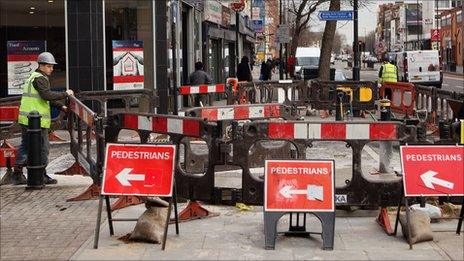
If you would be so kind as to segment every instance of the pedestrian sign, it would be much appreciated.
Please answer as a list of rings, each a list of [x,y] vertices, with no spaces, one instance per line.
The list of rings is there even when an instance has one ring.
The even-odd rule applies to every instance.
[[[103,174],[102,195],[130,195],[153,196],[161,196],[170,197],[172,193],[175,156],[175,145],[153,145],[131,144],[107,144],[104,170]]]
[[[401,160],[403,172],[403,180],[405,197],[417,196],[464,196],[464,146],[442,146],[432,145],[430,146],[401,146]]]
[[[299,212],[334,212],[334,160],[266,160],[265,165],[265,211],[269,211],[280,212],[284,211]]]

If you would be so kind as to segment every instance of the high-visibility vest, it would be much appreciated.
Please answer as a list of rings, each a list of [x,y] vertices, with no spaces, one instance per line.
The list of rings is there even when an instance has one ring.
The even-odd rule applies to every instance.
[[[382,73],[381,80],[380,78],[381,83],[388,82],[397,82],[397,70],[396,66],[390,63],[387,63],[382,65]]]
[[[22,95],[18,118],[18,123],[28,126],[28,114],[33,111],[37,111],[41,116],[41,128],[50,128],[51,122],[51,110],[49,101],[47,101],[41,98],[37,90],[34,88],[33,83],[34,80],[39,77],[45,77],[48,82],[48,78],[42,74],[37,72],[33,72],[26,81],[23,87],[23,93]]]

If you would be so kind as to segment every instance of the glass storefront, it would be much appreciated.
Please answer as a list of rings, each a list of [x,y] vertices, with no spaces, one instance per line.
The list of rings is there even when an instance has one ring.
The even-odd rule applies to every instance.
[[[66,89],[66,83],[65,14],[65,5],[64,0],[34,1],[2,0],[0,3],[0,42],[1,46],[0,51],[0,97],[4,97],[12,95],[20,95],[22,92],[22,86],[32,71],[36,69],[38,65],[36,62],[37,56],[40,52],[45,51],[51,52],[55,57],[58,64],[54,67],[54,72],[50,78],[52,89]]]
[[[139,0],[128,1],[124,0],[105,0],[105,8],[106,68],[107,90],[140,89],[142,88],[153,89],[154,83],[153,50],[153,17],[152,13],[153,9],[151,1]]]

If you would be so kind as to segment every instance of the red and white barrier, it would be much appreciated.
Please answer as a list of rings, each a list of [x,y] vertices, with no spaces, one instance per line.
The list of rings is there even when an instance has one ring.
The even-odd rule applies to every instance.
[[[268,126],[268,137],[276,139],[304,139],[327,140],[398,140],[397,135],[397,124],[393,123],[319,123],[297,122],[271,122]]]
[[[225,84],[216,84],[212,85],[208,85],[188,86],[181,86],[179,89],[179,93],[182,95],[198,94],[217,93],[224,93],[225,91]]]
[[[19,110],[19,106],[1,106],[0,109],[0,122],[3,123],[7,123],[16,122],[18,119]]]
[[[135,129],[152,131],[157,133],[166,134],[180,134],[192,137],[201,137],[200,128],[201,119],[188,119],[180,117],[170,116],[163,116],[159,115],[153,116],[145,116],[134,114],[123,114],[123,121],[122,128],[131,129]]]
[[[267,104],[265,105],[240,105],[227,107],[205,108],[201,108],[199,114],[201,118],[209,121],[226,120],[245,120],[252,119],[269,118],[273,118],[280,117],[280,104]]]
[[[89,108],[80,101],[74,97],[70,97],[69,109],[72,111],[82,120],[89,126],[93,126],[94,120],[97,115]]]

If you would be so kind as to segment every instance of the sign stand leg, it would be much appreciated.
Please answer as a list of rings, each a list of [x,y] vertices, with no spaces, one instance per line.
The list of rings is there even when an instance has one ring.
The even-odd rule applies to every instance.
[[[463,203],[461,204],[461,208],[458,224],[456,234],[459,235],[460,235],[460,233],[464,217],[464,197],[463,199]]]
[[[113,220],[111,210],[111,208],[109,196],[105,196],[106,207],[108,220],[110,235],[113,236],[114,234],[113,224]]]
[[[394,230],[393,235],[395,236],[397,235],[397,231],[399,220],[400,211],[402,204],[402,202],[404,194],[404,190],[403,188],[399,199],[397,213],[396,217]]]
[[[322,227],[323,251],[324,250],[333,250],[334,245],[334,241],[335,219],[335,212],[321,212],[319,213],[313,213],[320,219]]]
[[[165,249],[167,236],[169,223],[171,210],[172,208],[172,198],[170,198],[168,209],[168,213],[165,224],[163,239],[162,246],[162,250],[164,251]],[[177,223],[177,220],[176,221]]]
[[[406,215],[406,222],[408,233],[408,238],[407,238],[410,250],[411,249],[413,249],[411,239],[411,231],[410,220],[410,216],[409,201],[407,197],[405,197],[405,201]]]
[[[306,231],[306,213],[301,213],[295,212],[297,213],[290,213],[289,227],[289,231],[284,233],[286,237],[287,236],[295,236],[308,237],[310,236],[310,232]],[[303,222],[300,226],[300,214],[303,215]],[[293,220],[294,222],[293,216],[295,215],[296,217],[296,223],[295,226]]]
[[[99,202],[97,215],[97,219],[95,231],[94,242],[94,249],[96,249],[98,248],[99,236],[101,222],[101,218],[103,201],[103,196],[100,196],[99,198]]]
[[[275,248],[275,243],[277,232],[277,223],[280,218],[285,214],[287,213],[283,212],[266,212],[265,210],[264,215],[264,222],[265,244],[265,249],[268,250],[274,250]]]
[[[176,185],[174,185],[173,192],[174,211],[175,224],[176,234],[177,235],[179,235],[179,222],[178,215],[177,198],[177,194]]]

